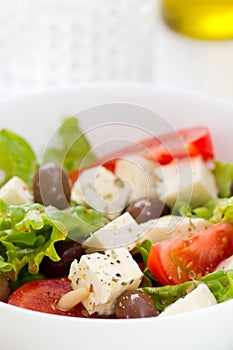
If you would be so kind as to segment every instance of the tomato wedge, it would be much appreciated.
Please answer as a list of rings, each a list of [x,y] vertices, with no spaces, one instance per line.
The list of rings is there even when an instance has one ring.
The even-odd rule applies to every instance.
[[[202,231],[195,234],[191,237],[184,238],[183,236],[173,239],[171,239],[156,243],[152,247],[148,256],[148,266],[150,270],[155,277],[161,284],[166,285],[178,284],[193,279],[198,279],[203,276],[214,271],[214,270],[219,263],[233,254],[233,224],[226,222],[221,222],[223,223],[216,224]]]
[[[15,290],[8,300],[9,304],[28,309],[35,311],[38,311],[46,313],[66,316],[81,317],[86,317],[86,312],[84,308],[81,303],[71,310],[67,312],[62,311],[56,308],[56,303],[61,297],[63,295],[71,290],[70,281],[68,278],[56,278],[58,279],[39,280],[27,283]]]
[[[82,303],[80,303],[70,310],[65,312],[56,308],[56,304],[61,297],[65,294],[71,290],[71,283],[69,279],[65,277],[65,278],[48,279],[44,280],[39,280],[27,283],[15,290],[8,300],[8,304],[35,311],[46,313],[59,315],[66,316],[86,318],[114,318],[114,315],[108,316],[100,316],[96,313],[90,316],[87,312]]]
[[[163,165],[168,163],[175,158],[182,158],[188,156],[186,155],[193,156],[201,155],[205,161],[211,159],[213,159],[214,155],[213,147],[211,138],[210,133],[207,127],[192,127],[194,128],[183,129],[179,130],[175,133],[164,134],[159,137],[154,137],[141,141],[140,145],[144,146],[144,150],[141,150],[141,154],[150,159],[158,161],[159,163]],[[133,149],[129,150],[130,153],[137,153],[136,146],[132,146]]]
[[[97,161],[91,166],[102,165],[114,172],[115,164],[116,160],[127,155],[136,155],[144,157],[153,161],[159,162],[161,165],[167,164],[175,158],[182,158],[188,156],[186,155],[193,156],[201,155],[205,161],[213,159],[214,155],[213,147],[210,133],[207,127],[200,126],[186,129],[179,130],[175,133],[164,134],[159,137],[152,137],[134,144],[130,146],[114,152]],[[72,183],[76,181],[80,172],[85,169],[76,170],[69,175]]]

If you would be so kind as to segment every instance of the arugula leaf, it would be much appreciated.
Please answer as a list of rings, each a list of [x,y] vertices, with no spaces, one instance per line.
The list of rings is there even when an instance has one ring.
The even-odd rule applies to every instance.
[[[137,245],[137,248],[142,257],[144,264],[147,265],[147,262],[148,256],[152,246],[152,242],[148,239],[147,239],[144,241],[139,245]]]
[[[53,162],[60,166],[64,168],[69,172],[74,170],[88,165],[94,162],[96,158],[91,151],[91,148],[89,143],[82,131],[80,129],[78,124],[78,120],[74,117],[70,117],[65,119],[55,135],[56,143],[58,146],[51,147],[46,150],[43,156],[43,163]]]
[[[29,187],[32,187],[32,183],[33,177],[37,168],[37,161],[34,152],[28,143],[21,137],[7,130],[3,129],[0,132],[0,148],[1,152],[0,163],[0,168],[3,176],[1,176],[0,181],[1,186],[6,182],[13,176],[18,176],[26,182]]]
[[[144,287],[140,289],[151,297],[155,305],[161,313],[164,309],[168,306],[180,298],[183,297],[194,288],[195,288],[201,283],[205,283],[208,287],[215,297],[218,303],[233,299],[233,270],[224,271],[222,270],[218,270],[201,278],[200,280],[196,281],[190,281],[182,283],[183,284],[165,286],[161,287]]]
[[[157,309],[161,312],[168,306],[173,303],[180,298],[185,296],[188,292],[190,290],[191,290],[197,286],[200,282],[194,281],[189,281],[181,284],[175,285],[168,285],[160,287],[144,287],[139,289],[141,290],[150,296],[154,303]]]

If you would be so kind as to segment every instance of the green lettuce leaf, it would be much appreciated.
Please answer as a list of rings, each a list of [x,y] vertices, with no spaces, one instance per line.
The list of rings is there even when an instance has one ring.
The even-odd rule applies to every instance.
[[[233,197],[229,197],[231,198],[219,198],[207,201],[202,207],[198,207],[194,209],[189,208],[185,204],[183,207],[181,203],[180,202],[179,209],[175,211],[177,215],[182,215],[190,217],[203,218],[210,221],[210,222],[214,224],[219,223],[223,221],[225,221],[233,223]]]
[[[211,213],[210,221],[213,223],[218,223],[222,221],[225,221],[233,223],[233,197],[229,197],[231,198],[226,198],[214,200],[207,202],[206,205]]]
[[[138,245],[137,244],[137,248],[142,257],[143,261],[144,264],[147,265],[147,262],[148,256],[152,246],[152,241],[148,239],[145,240],[145,241]]]
[[[215,168],[213,171],[217,185],[219,193],[219,197],[230,197],[231,194],[230,191],[231,184],[233,180],[233,164],[225,163],[227,164],[222,163],[218,161],[215,161]]]
[[[56,208],[51,206],[45,207],[39,204],[30,204],[19,206],[10,206],[0,200],[0,270],[8,275],[12,280],[16,281],[19,273],[26,265],[30,274],[38,274],[39,270],[39,266],[44,256],[48,256],[52,261],[59,261],[60,259],[54,247],[55,242],[66,239],[66,237],[78,239],[91,233],[98,228],[103,226],[106,220],[102,215],[91,210],[87,210],[81,207],[76,209],[74,208],[70,211],[61,211]],[[95,219],[94,225],[92,222],[93,216]]]
[[[159,311],[162,311],[168,306],[180,298],[183,297],[194,288],[195,288],[201,283],[205,283],[208,287],[215,297],[218,303],[224,302],[233,298],[233,270],[224,271],[222,270],[218,270],[201,278],[200,280],[196,281],[190,281],[182,283],[183,284],[165,286],[161,287],[144,287],[139,289],[143,291],[151,297],[155,305]]]
[[[16,281],[12,281],[11,279],[11,286],[12,292],[14,291],[21,286],[26,283],[39,280],[46,279],[47,277],[40,273],[36,274],[30,274],[25,265],[24,269],[23,267],[19,273],[18,278]]]
[[[137,249],[138,251],[141,255],[145,267],[143,271],[143,276],[144,274],[143,280],[141,285],[142,287],[146,287],[159,284],[149,269],[147,264],[148,256],[152,246],[152,241],[151,241],[148,239],[145,240],[145,241],[138,245],[137,244]]]
[[[0,148],[1,152],[0,163],[0,168],[4,175],[2,179],[0,179],[0,187],[6,182],[13,176],[17,176],[23,179],[27,184],[31,188],[33,177],[37,168],[37,161],[34,152],[28,143],[21,137],[7,130],[4,129],[0,131]]]
[[[83,133],[80,129],[78,124],[78,120],[74,117],[70,117],[65,119],[55,135],[55,142],[57,146],[52,146],[46,150],[43,156],[43,163],[53,162],[70,172],[81,167],[87,166],[94,162],[96,158],[91,151],[90,145],[87,139]]]
[[[70,226],[69,231],[69,238],[76,240],[80,237],[80,232],[82,238],[87,238],[90,234],[90,232],[94,232],[95,231],[101,227],[105,226],[108,222],[108,220],[99,212],[91,208],[87,208],[83,206],[79,205],[77,206],[70,207],[70,212],[75,219],[79,222],[79,224],[72,228]]]

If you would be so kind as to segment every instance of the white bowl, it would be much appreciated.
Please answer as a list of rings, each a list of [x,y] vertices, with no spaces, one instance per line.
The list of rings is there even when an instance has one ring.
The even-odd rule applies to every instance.
[[[207,309],[180,315],[161,318],[121,320],[89,319],[83,319],[57,316],[31,311],[0,303],[0,347],[4,350],[34,350],[49,349],[63,350],[67,348],[72,349],[127,349],[131,348],[135,350],[148,349],[176,349],[231,350],[233,346],[233,300]],[[9,128],[27,138],[36,149],[42,148],[59,124],[62,117],[76,113],[92,106],[114,102],[123,102],[143,106],[161,113],[164,117],[167,125],[182,128],[197,125],[205,125],[209,127],[213,138],[216,157],[225,161],[233,161],[233,126],[232,122],[233,108],[233,103],[209,96],[204,96],[194,92],[176,91],[172,89],[155,87],[150,85],[126,86],[90,85],[50,91],[3,101],[0,104],[0,127]],[[81,127],[86,128],[98,123],[100,117],[107,122],[114,118],[114,111],[109,118],[102,112],[94,119],[89,120],[87,112],[81,113]],[[147,117],[142,115],[142,125],[147,124]],[[132,121],[124,114],[123,122]],[[112,110],[116,104],[106,108],[108,112]]]

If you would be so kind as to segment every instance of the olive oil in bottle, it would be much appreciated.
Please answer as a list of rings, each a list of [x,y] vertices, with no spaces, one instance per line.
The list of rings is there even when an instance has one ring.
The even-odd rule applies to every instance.
[[[216,40],[233,38],[233,0],[162,0],[162,7],[163,17],[166,24],[173,29],[181,33],[195,38]]]

